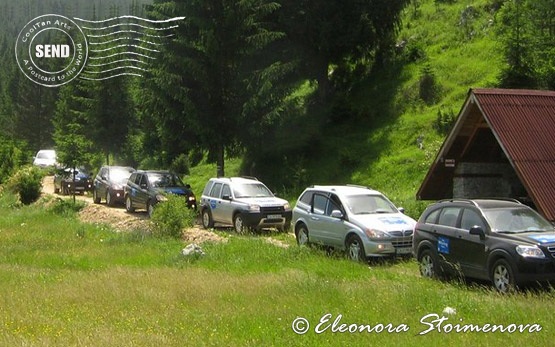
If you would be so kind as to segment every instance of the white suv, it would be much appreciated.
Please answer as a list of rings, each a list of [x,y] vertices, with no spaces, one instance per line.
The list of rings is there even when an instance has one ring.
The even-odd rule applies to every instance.
[[[412,252],[412,235],[416,221],[402,213],[404,209],[395,207],[384,195],[377,191],[365,187],[349,185],[345,186],[315,186],[307,188],[300,196],[293,211],[293,219],[296,238],[299,245],[313,243],[348,251],[347,254],[352,260],[363,261],[370,257],[389,257],[399,255],[410,256]]]
[[[217,223],[232,225],[239,234],[248,228],[258,229],[265,227],[274,227],[281,231],[289,229],[291,223],[292,213],[289,203],[285,200],[277,197],[261,182],[254,178],[236,177],[229,178],[212,178],[206,185],[202,194],[200,205],[203,227],[211,228]]]

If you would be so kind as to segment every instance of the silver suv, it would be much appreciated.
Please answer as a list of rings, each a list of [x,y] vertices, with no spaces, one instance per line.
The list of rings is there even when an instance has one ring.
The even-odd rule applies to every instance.
[[[389,257],[399,255],[410,256],[412,252],[412,235],[416,221],[405,215],[402,208],[398,208],[379,192],[365,187],[349,185],[345,186],[315,186],[307,188],[300,196],[293,211],[293,219],[296,238],[299,245],[310,243],[320,244],[347,251],[347,255],[353,260],[363,261],[370,257]]]
[[[202,194],[200,205],[203,227],[211,228],[217,223],[233,225],[236,232],[240,233],[249,228],[259,229],[265,227],[274,227],[281,231],[289,229],[292,216],[292,212],[288,201],[277,197],[261,182],[254,178],[236,177],[229,178],[212,178],[206,185]]]

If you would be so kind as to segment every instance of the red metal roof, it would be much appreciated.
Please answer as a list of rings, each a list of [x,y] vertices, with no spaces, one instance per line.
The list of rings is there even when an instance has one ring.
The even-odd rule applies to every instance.
[[[551,91],[488,89],[475,89],[471,90],[485,118],[508,158],[512,164],[538,210],[551,220],[555,220],[555,182],[553,178],[555,171],[555,92]]]
[[[555,91],[493,89],[471,89],[452,132],[448,136],[418,193],[419,198],[434,197],[448,194],[446,190],[442,191],[435,187],[432,181],[448,182],[452,173],[438,165],[450,155],[462,153],[453,150],[456,146],[469,116],[477,107],[515,171],[536,207],[543,215],[551,221],[555,221],[555,182],[553,177],[555,172]],[[470,135],[465,138],[471,140]]]

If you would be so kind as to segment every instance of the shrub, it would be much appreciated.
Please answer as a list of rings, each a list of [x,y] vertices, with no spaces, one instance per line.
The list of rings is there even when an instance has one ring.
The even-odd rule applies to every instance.
[[[10,177],[6,183],[6,188],[16,194],[18,194],[22,203],[27,205],[33,203],[41,196],[43,172],[40,168],[33,166],[26,166],[19,169]]]
[[[4,208],[11,209],[18,208],[22,205],[17,194],[15,194],[11,191],[2,189],[1,191],[0,189],[0,208]]]
[[[70,199],[66,199],[56,198],[56,200],[49,206],[48,210],[56,214],[64,216],[69,216],[80,211],[85,206],[85,202],[81,201],[74,201]]]
[[[152,216],[153,228],[153,234],[157,236],[180,238],[183,228],[192,227],[195,223],[196,215],[196,211],[188,209],[186,200],[182,197],[170,194],[167,197],[167,201],[157,204]]]

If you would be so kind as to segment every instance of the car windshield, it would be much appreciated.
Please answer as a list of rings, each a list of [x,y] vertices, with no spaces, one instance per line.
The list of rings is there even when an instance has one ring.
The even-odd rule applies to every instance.
[[[122,184],[126,183],[128,179],[131,175],[133,171],[134,170],[128,169],[112,169],[110,173],[110,177],[111,181]]]
[[[348,209],[352,213],[356,215],[364,214],[385,213],[397,213],[398,211],[396,207],[384,197],[381,195],[374,195],[369,194],[365,195],[355,195],[347,196],[345,200],[345,204]]]
[[[234,192],[235,198],[241,198],[262,197],[273,197],[272,193],[267,187],[262,184],[258,183],[254,183],[250,184],[241,184],[234,187]]]
[[[153,187],[157,188],[172,187],[180,187],[184,185],[180,179],[176,175],[169,173],[149,173],[148,176],[149,181]]]
[[[37,158],[42,159],[55,159],[56,157],[56,153],[53,151],[41,151],[37,154]]]
[[[484,215],[488,222],[493,232],[516,233],[530,231],[553,231],[554,226],[533,210],[525,207],[519,208],[510,208],[488,209],[484,210]]]

